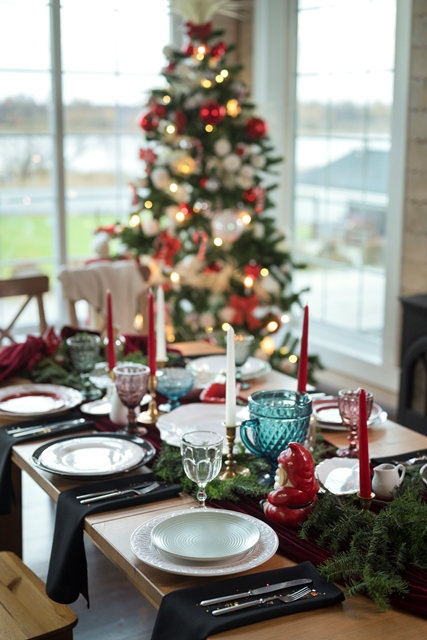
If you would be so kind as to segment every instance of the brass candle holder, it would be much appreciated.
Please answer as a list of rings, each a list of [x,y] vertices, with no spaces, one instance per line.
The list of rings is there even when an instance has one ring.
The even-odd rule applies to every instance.
[[[363,511],[369,511],[372,501],[375,496],[375,493],[371,492],[370,496],[369,498],[361,497],[360,492],[357,492],[357,495],[360,501],[361,507]]]
[[[233,457],[233,452],[236,435],[236,429],[239,428],[241,423],[237,423],[231,426],[227,426],[225,422],[221,424],[226,428],[226,435],[228,450],[227,458],[218,477],[221,480],[233,479],[236,475],[250,476],[250,470],[246,467],[237,464]]]
[[[166,365],[168,361],[168,358],[164,359],[166,360],[157,360],[156,363],[157,369],[160,369],[165,368]]]
[[[153,424],[157,422],[159,415],[156,399],[157,381],[156,375],[150,374],[148,381],[148,391],[151,396],[151,400],[149,402],[148,409],[140,414],[137,419],[138,422],[145,424]]]

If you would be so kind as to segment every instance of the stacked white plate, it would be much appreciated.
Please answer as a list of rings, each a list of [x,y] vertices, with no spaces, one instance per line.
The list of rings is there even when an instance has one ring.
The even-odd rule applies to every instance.
[[[226,355],[214,355],[195,359],[189,362],[185,367],[196,376],[195,387],[202,387],[210,383],[226,372]],[[265,361],[255,357],[249,357],[245,364],[241,368],[241,376],[242,380],[251,380],[268,374],[271,370],[271,365]]]
[[[180,438],[184,433],[201,429],[205,430],[214,431],[225,436],[225,404],[197,403],[189,403],[181,406],[169,413],[164,414],[159,417],[157,424],[162,440],[171,445],[180,447]],[[238,421],[242,421],[249,418],[249,413],[247,407],[239,407],[236,416]],[[236,430],[236,442],[240,441],[240,430]],[[224,443],[224,452],[228,452],[226,440]]]
[[[330,430],[345,431],[346,428],[343,424],[340,415],[338,405],[338,397],[332,396],[322,398],[314,399],[312,403],[312,407],[313,413],[316,418],[318,425],[322,428]],[[378,423],[382,423],[386,421],[387,417],[387,413],[381,408],[381,406],[374,402],[368,422],[368,427]]]
[[[267,560],[277,551],[278,539],[273,529],[264,523],[249,515],[225,510],[213,509],[199,509],[195,508],[160,515],[137,528],[131,536],[131,547],[134,554],[145,563],[167,572],[188,575],[225,575],[247,570],[258,566]]]

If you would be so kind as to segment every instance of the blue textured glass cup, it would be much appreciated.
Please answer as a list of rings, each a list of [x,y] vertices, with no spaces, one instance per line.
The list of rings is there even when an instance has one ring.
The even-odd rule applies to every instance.
[[[188,393],[194,387],[195,375],[186,369],[170,367],[166,367],[158,370],[156,374],[157,380],[157,389],[158,393],[167,397],[171,402],[159,405],[159,411],[168,412],[180,406],[179,399]]]
[[[240,430],[242,442],[251,452],[267,461],[272,466],[277,465],[277,459],[280,453],[287,448],[290,442],[297,442],[303,445],[307,436],[312,408],[312,402],[309,394],[292,391],[272,390],[254,392],[248,399],[248,404],[250,419],[242,422]],[[251,430],[252,440],[249,434]]]

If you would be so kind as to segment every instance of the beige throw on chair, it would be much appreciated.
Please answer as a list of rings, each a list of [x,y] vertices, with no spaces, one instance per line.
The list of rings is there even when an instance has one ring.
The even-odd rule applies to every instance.
[[[78,326],[74,303],[80,300],[85,300],[90,306],[102,319],[102,324],[91,328],[102,331],[105,327],[106,305],[106,291],[111,290],[113,318],[114,324],[118,326],[121,332],[130,333],[135,331],[134,322],[137,312],[144,314],[144,299],[149,285],[144,279],[141,269],[137,262],[133,260],[121,260],[117,261],[100,261],[77,267],[62,267],[59,272],[58,277],[61,283],[63,296],[69,303],[70,321],[73,326]]]

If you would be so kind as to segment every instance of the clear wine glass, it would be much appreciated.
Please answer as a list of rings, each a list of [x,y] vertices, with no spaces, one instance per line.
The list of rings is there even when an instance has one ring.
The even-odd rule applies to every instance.
[[[171,401],[167,403],[158,405],[159,410],[163,412],[169,412],[181,405],[178,399],[185,395],[193,388],[195,377],[193,373],[186,369],[175,367],[166,367],[158,370],[156,374],[157,380],[157,389],[158,393],[167,397]]]
[[[149,367],[136,363],[120,363],[114,367],[113,372],[117,393],[121,401],[128,409],[128,423],[127,432],[133,435],[142,433],[146,433],[146,428],[140,428],[137,423],[135,409],[141,402],[147,390],[148,382],[150,371]]]
[[[199,502],[198,508],[205,509],[206,493],[206,485],[219,474],[222,464],[223,447],[224,441],[223,436],[215,432],[209,431],[190,431],[181,436],[181,453],[184,470],[188,478],[189,478],[198,485],[198,489],[197,498]]]
[[[358,458],[358,439],[359,417],[359,397],[360,389],[355,390],[341,389],[338,393],[338,406],[342,422],[349,432],[348,438],[349,444],[347,448],[337,450],[337,456],[341,457]],[[367,404],[366,414],[368,419],[371,412],[373,403],[373,394],[366,391],[366,406]]]
[[[242,381],[242,367],[246,362],[251,354],[254,341],[254,335],[235,334],[234,338],[235,342],[235,354],[236,376],[236,382],[240,383],[240,389],[250,389],[250,384]]]
[[[79,333],[66,339],[66,342],[69,354],[73,367],[80,375],[82,386],[82,394],[85,400],[93,400],[101,398],[103,395],[102,391],[94,386],[90,380],[90,374],[94,367],[99,357],[101,343],[101,339],[98,335],[86,333]]]

